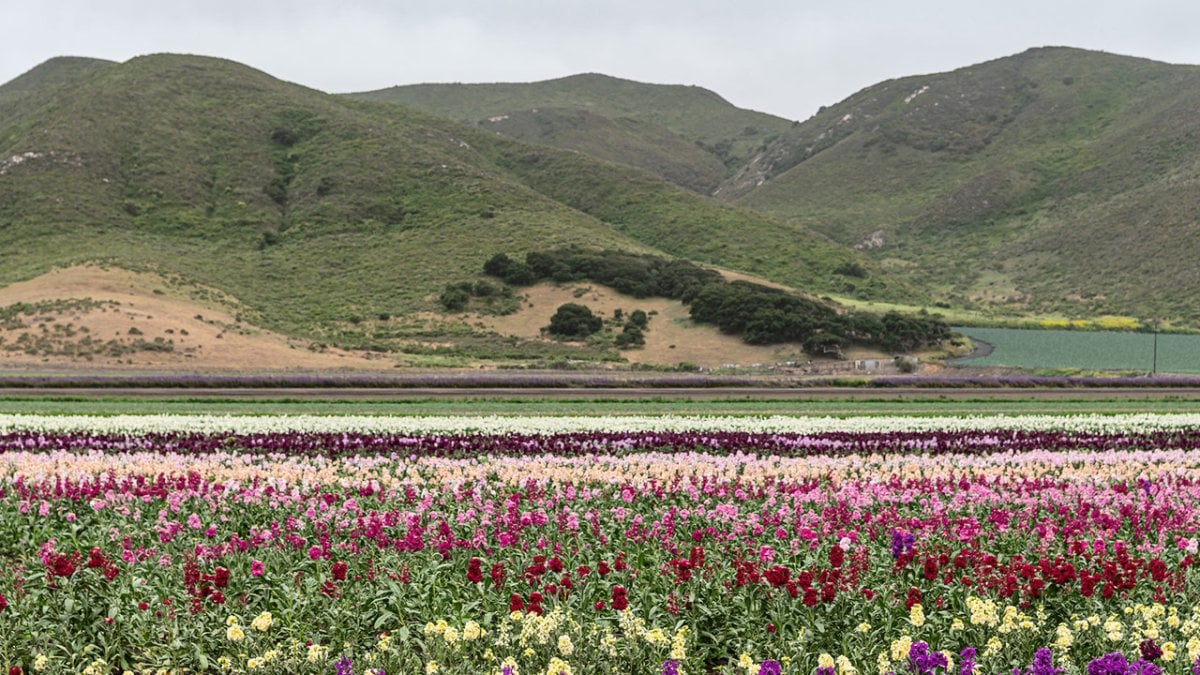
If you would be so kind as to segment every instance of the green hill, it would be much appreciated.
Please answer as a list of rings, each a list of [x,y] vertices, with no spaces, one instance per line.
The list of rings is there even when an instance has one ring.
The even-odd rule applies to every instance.
[[[724,185],[721,197],[826,234],[843,244],[855,246],[898,275],[922,285],[940,299],[957,306],[993,306],[1015,313],[1054,311],[1074,315],[1119,314],[1200,323],[1200,309],[1193,300],[1200,291],[1198,213],[1200,209],[1200,130],[1194,117],[1200,106],[1200,68],[1066,48],[1043,48],[950,72],[888,81],[869,87],[782,134]]]
[[[483,84],[420,84],[352,94],[353,98],[402,104],[445,117],[474,124],[524,140],[575,150],[647,169],[693,190],[710,194],[720,179],[748,161],[776,136],[786,130],[792,122],[768,114],[737,108],[710,90],[693,86],[648,84],[597,74],[582,74],[543,82]]]
[[[177,275],[228,292],[243,302],[250,320],[292,334],[345,342],[381,338],[361,327],[365,319],[438,310],[437,295],[447,283],[480,277],[482,263],[498,250],[517,254],[552,246],[578,245],[679,255],[772,278],[819,292],[842,289],[846,280],[834,271],[861,256],[821,236],[783,226],[759,214],[714,203],[643,171],[552,148],[529,145],[400,106],[352,100],[289,84],[228,60],[157,54],[118,64],[55,59],[0,88],[0,104],[9,106],[0,118],[0,285],[36,275],[54,266],[94,260]],[[431,321],[416,328],[423,337],[473,333],[469,325]],[[859,290],[883,297],[894,290],[874,273]]]

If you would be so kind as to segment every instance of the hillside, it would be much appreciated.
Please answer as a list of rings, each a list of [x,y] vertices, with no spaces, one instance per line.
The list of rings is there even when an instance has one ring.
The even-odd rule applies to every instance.
[[[1195,117],[1200,105],[1200,68],[1066,48],[1043,48],[950,72],[888,81],[865,89],[787,131],[722,187],[721,198],[782,218],[858,248],[897,275],[920,284],[940,300],[956,306],[991,306],[1016,314],[1047,310],[1076,316],[1109,313],[1199,323],[1200,270],[1193,264],[1200,252],[1200,130]]]
[[[0,285],[35,277],[53,268],[90,261],[182,278],[237,298],[241,319],[290,335],[343,344],[383,346],[452,338],[480,344],[488,338],[461,318],[438,316],[437,294],[445,284],[479,277],[483,261],[498,250],[513,253],[569,244],[680,255],[823,292],[845,288],[845,280],[833,271],[861,256],[819,235],[801,232],[755,213],[717,204],[643,171],[543,146],[532,146],[399,106],[350,100],[280,81],[238,63],[204,57],[155,55],[116,64],[56,58],[0,88],[0,104],[9,106],[0,118]],[[872,273],[860,291],[881,296],[894,292],[884,278]]]
[[[708,194],[731,172],[744,164],[791,124],[789,120],[735,107],[713,92],[696,86],[646,84],[598,74],[582,74],[543,82],[479,84],[420,84],[352,94],[353,98],[402,104],[528,141],[575,150],[646,169],[693,190]]]

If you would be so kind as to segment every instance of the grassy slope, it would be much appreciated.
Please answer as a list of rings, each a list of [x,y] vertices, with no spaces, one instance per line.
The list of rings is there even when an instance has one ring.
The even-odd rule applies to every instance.
[[[859,244],[879,231],[885,244],[869,253],[954,304],[997,303],[1021,312],[1109,313],[1168,317],[1196,324],[1200,312],[1190,300],[1200,289],[1200,274],[1193,263],[1200,249],[1194,234],[1200,175],[1200,137],[1191,120],[1200,104],[1200,69],[1071,49],[1049,47],[947,73],[886,82],[864,90],[789,131],[756,162],[727,183],[722,193],[742,204],[812,227],[845,244]]]
[[[439,121],[391,107],[383,114],[277,80],[232,62],[191,57],[156,56],[136,59],[85,78],[67,95],[45,96],[42,107],[0,129],[0,157],[33,150],[44,155],[11,168],[0,180],[0,272],[3,282],[30,276],[55,264],[95,258],[178,273],[232,293],[257,310],[268,325],[319,335],[336,321],[367,313],[410,311],[427,305],[426,297],[446,282],[474,275],[491,251],[520,249],[536,241],[638,247],[596,220],[541,196],[491,167]],[[265,188],[291,171],[285,209],[267,194]],[[289,147],[271,140],[279,128],[293,129],[299,140]]]
[[[57,265],[93,259],[177,274],[235,295],[247,306],[250,319],[280,330],[320,338],[358,334],[353,320],[433,308],[435,295],[445,283],[475,277],[488,256],[572,243],[647,251],[652,247],[826,291],[841,283],[829,270],[855,255],[819,236],[794,231],[753,213],[720,206],[640,171],[549,148],[533,147],[395,105],[349,100],[285,83],[236,63],[210,58],[161,55],[80,71],[68,77],[52,72],[34,73],[43,80],[71,84],[37,89],[21,98],[21,109],[0,121],[0,160],[32,151],[34,158],[0,168],[0,284],[33,276]]]
[[[715,155],[663,127],[631,118],[610,118],[585,110],[540,108],[535,111],[525,110],[481,120],[477,123],[480,128],[530,143],[541,144],[578,152],[601,159],[642,168],[695,192],[708,194],[715,190],[728,173],[727,169]]]
[[[395,87],[350,95],[358,98],[402,104],[454,119],[478,123],[524,139],[592,153],[602,146],[605,135],[617,135],[621,143],[643,149],[617,156],[599,154],[606,159],[616,159],[648,169],[691,167],[690,172],[700,171],[705,175],[743,165],[769,141],[788,128],[792,122],[771,115],[737,108],[709,90],[693,86],[647,84],[596,74],[583,74],[543,82],[490,84],[427,84]],[[526,125],[513,122],[513,117],[534,115],[534,108],[545,118],[544,108],[588,113],[572,118],[558,117],[538,123],[554,127],[554,132],[540,138]],[[707,181],[678,182],[706,193],[712,186]],[[684,143],[664,141],[662,129],[678,136]],[[704,150],[704,157],[695,154],[695,145]],[[488,121],[508,114],[509,120]],[[661,175],[676,180],[676,176],[664,171]]]

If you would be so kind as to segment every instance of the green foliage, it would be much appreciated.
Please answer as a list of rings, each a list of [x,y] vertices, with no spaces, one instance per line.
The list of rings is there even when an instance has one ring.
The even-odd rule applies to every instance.
[[[447,311],[456,312],[464,310],[467,306],[470,300],[471,295],[469,287],[465,289],[460,285],[447,285],[439,297],[439,302]]]
[[[597,332],[603,327],[603,320],[591,312],[590,308],[577,303],[565,303],[559,307],[551,318],[548,328],[548,332],[553,335],[566,338],[584,338]]]

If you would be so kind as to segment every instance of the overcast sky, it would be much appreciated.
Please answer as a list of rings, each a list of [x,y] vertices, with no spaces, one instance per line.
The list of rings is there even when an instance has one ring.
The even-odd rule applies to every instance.
[[[1054,0],[844,0],[840,2],[724,0],[479,0],[471,3],[452,0],[28,0],[0,0],[0,83],[55,55],[77,55],[123,60],[145,53],[178,52],[219,56],[243,62],[281,78],[331,92],[359,91],[420,82],[534,81],[583,72],[599,72],[640,81],[701,85],[738,105],[800,120],[864,87],[892,77],[942,71],[1046,45],[1067,45],[1180,63],[1200,63],[1200,3],[1193,0],[1096,0],[1061,2]]]

